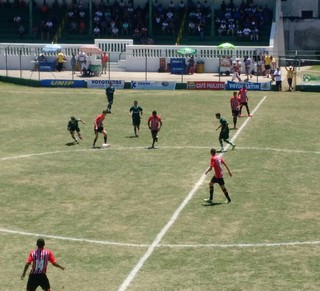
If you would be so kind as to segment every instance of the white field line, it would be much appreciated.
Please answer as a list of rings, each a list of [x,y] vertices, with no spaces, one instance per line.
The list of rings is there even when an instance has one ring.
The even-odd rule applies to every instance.
[[[82,152],[91,151],[96,152],[100,151],[96,149],[92,149],[86,148],[88,149],[81,149],[61,151],[56,151],[39,153],[27,154],[9,157],[0,158],[0,161],[4,161],[18,159],[34,157],[39,156],[52,155],[64,153]],[[236,150],[245,150],[268,151],[272,151],[288,153],[312,154],[320,154],[320,151],[293,150],[289,149],[284,149],[265,147],[267,148],[253,147],[238,147],[237,145]],[[166,150],[170,150],[191,149],[209,149],[209,146],[164,146],[159,149]],[[117,147],[113,146],[108,150],[120,150],[118,151],[127,150],[146,150],[148,147]],[[235,140],[234,136],[232,140]]]
[[[1,228],[0,227],[0,232],[5,233],[13,234],[16,235],[20,235],[36,237],[41,237],[67,241],[79,242],[83,242],[92,244],[109,245],[123,246],[130,247],[147,247],[150,245],[146,244],[141,244],[125,243],[108,241],[79,238],[68,237],[51,235],[36,233],[31,233],[22,231],[12,230]]]
[[[269,242],[247,243],[220,244],[216,243],[200,244],[158,244],[156,248],[248,248],[252,247],[256,248],[263,247],[281,247],[305,245],[319,245],[320,241],[317,240],[313,241],[302,241],[280,242],[275,242],[271,243]],[[150,244],[143,244],[125,243],[109,241],[69,237],[52,235],[36,233],[31,233],[23,231],[13,230],[8,229],[0,228],[0,233],[4,233],[9,234],[36,237],[40,237],[66,241],[73,242],[78,242],[91,244],[106,245],[116,246],[123,247],[128,247],[145,248],[150,247]]]
[[[140,259],[120,286],[118,291],[125,291],[129,286],[136,276],[148,258],[150,257],[154,250],[159,244],[161,240],[170,228],[174,223],[184,208],[191,199],[198,189],[203,183],[205,179],[206,175],[203,173],[198,181],[191,190],[181,204],[175,211],[170,219],[167,223],[158,234],[144,255]],[[248,122],[249,120],[248,118],[241,126],[235,135],[232,140],[235,140],[236,138],[242,131]],[[259,108],[266,98],[265,95],[263,98],[257,105],[253,112],[255,112]]]

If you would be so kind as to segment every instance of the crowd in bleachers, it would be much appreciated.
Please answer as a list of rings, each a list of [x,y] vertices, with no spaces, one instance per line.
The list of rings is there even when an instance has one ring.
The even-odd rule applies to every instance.
[[[30,33],[34,39],[46,40],[50,40],[53,36],[61,19],[61,15],[60,13],[63,6],[67,7],[65,0],[60,5],[58,1],[59,0],[55,0],[51,5],[47,4],[46,0],[42,0],[44,1],[40,4],[35,1],[32,2],[33,20],[33,25],[32,30]],[[27,32],[28,34],[29,12],[29,5],[26,1],[22,0],[17,0],[13,2],[7,1],[3,4],[1,8],[6,15],[10,15],[9,22],[10,27],[14,27],[17,34],[21,37],[22,39]]]
[[[236,40],[240,41],[245,40],[250,40],[255,41],[259,40],[260,33],[263,28],[271,23],[273,14],[273,11],[266,5],[263,7],[260,5],[255,4],[253,0],[243,0],[238,6],[234,4],[234,0],[229,0],[228,3],[222,0],[221,6],[219,10],[215,12],[215,27],[216,33],[219,37],[223,36],[227,36],[232,37]]]
[[[148,30],[149,22],[149,4],[147,0],[144,6],[134,5],[133,0],[121,0],[92,2],[93,16],[90,20],[88,1],[84,0],[74,0],[67,4],[66,0],[55,0],[49,4],[44,0],[40,3],[33,0],[33,8],[34,24],[31,34],[34,39],[51,40],[63,18],[67,19],[63,30],[72,35],[88,35],[89,27],[93,27],[93,38],[133,38],[135,44],[155,44]],[[153,35],[177,37],[182,24],[184,24],[183,35],[198,36],[200,40],[211,34],[212,18],[211,0],[171,0],[168,4],[164,4],[159,0],[154,0],[152,6]],[[221,37],[226,36],[232,37],[236,40],[259,40],[260,33],[263,28],[271,23],[273,11],[267,6],[263,7],[254,3],[254,0],[243,0],[240,4],[236,5],[233,0],[223,0],[219,9],[214,12],[214,24],[216,35]],[[10,21],[22,39],[28,28],[25,20],[19,15],[17,9],[17,14]],[[26,0],[16,0],[12,3],[8,1],[0,2],[1,8],[15,9],[22,6],[27,12],[29,10]]]

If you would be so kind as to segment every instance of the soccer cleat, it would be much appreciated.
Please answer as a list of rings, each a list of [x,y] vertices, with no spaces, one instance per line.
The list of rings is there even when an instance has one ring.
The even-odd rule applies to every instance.
[[[232,146],[232,150],[234,150],[236,146],[234,143]]]
[[[226,200],[225,203],[226,204],[228,204],[232,202],[231,198],[230,200]]]
[[[209,204],[213,204],[213,201],[211,199],[207,198],[208,199],[204,199],[203,201]]]
[[[253,117],[253,114],[249,114],[248,117]]]

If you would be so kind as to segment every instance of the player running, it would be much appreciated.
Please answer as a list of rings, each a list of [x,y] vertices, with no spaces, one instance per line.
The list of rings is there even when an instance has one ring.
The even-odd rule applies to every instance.
[[[156,141],[157,143],[158,141],[158,133],[160,130],[162,126],[162,121],[160,116],[158,116],[156,111],[153,111],[151,116],[148,119],[148,126],[151,132],[152,139],[153,139],[151,148],[153,149]]]
[[[75,136],[75,132],[77,132],[78,138],[82,140],[82,137],[80,132],[79,123],[80,121],[83,125],[84,124],[86,123],[79,118],[75,118],[74,116],[71,116],[69,123],[68,121],[67,129],[70,133],[71,136],[77,144],[79,143],[78,139]]]
[[[135,100],[133,106],[130,107],[129,111],[129,115],[132,116],[132,124],[134,128],[134,131],[135,137],[138,137],[137,131],[138,133],[140,130],[141,117],[143,113],[143,108],[138,105],[138,101]]]
[[[216,113],[216,118],[219,119],[220,125],[216,130],[221,129],[219,136],[219,142],[221,147],[220,152],[224,152],[223,141],[231,145],[232,147],[232,149],[233,151],[236,145],[232,143],[232,142],[228,140],[229,138],[229,129],[228,122],[222,117],[220,113]]]
[[[107,133],[105,129],[104,128],[103,121],[105,120],[107,112],[107,110],[104,110],[102,113],[97,116],[94,122],[94,129],[95,137],[93,143],[93,148],[97,147],[95,145],[99,135],[99,133],[102,133],[104,136],[104,144],[107,144]]]

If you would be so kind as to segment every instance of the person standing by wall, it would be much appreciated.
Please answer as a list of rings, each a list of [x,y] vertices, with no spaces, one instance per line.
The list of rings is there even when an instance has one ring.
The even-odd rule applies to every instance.
[[[30,265],[32,264],[32,268],[30,272],[28,280],[26,290],[31,291],[35,290],[40,286],[43,290],[50,291],[50,283],[48,279],[46,274],[48,262],[52,263],[52,265],[63,270],[66,268],[58,264],[51,250],[45,249],[44,250],[45,242],[43,238],[39,238],[36,244],[38,248],[30,252],[25,266],[23,272],[21,276],[21,280],[23,280]]]
[[[293,91],[293,82],[294,72],[295,74],[294,68],[293,66],[289,66],[289,67],[290,68],[286,67],[285,68],[287,72],[287,80],[289,87],[288,91]]]
[[[74,52],[73,51],[72,56],[70,62],[71,64],[72,74],[74,74],[76,70],[77,62],[77,60]]]
[[[65,57],[63,53],[61,51],[58,53],[57,60],[57,69],[60,73],[63,69],[63,66],[65,61]]]
[[[278,91],[282,91],[282,73],[279,66],[278,68],[277,66],[277,68],[274,73],[274,79],[276,83],[276,90]]]
[[[102,69],[102,73],[105,73],[106,75],[107,68],[107,64],[109,60],[109,56],[105,53],[107,52],[104,52],[101,57]]]

